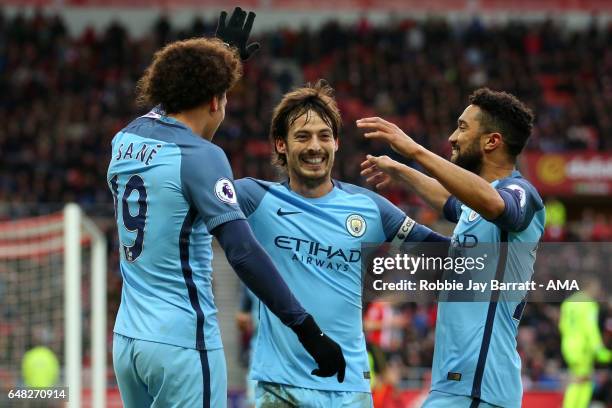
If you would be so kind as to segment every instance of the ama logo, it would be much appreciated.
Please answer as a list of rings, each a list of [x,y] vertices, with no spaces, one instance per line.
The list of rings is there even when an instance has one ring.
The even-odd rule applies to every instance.
[[[217,198],[221,201],[229,204],[233,204],[237,203],[237,200],[235,192],[234,187],[230,180],[226,178],[220,178],[215,184],[215,194]]]

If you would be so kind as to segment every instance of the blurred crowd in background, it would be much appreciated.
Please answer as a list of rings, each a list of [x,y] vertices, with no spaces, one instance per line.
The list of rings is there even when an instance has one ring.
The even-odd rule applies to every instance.
[[[263,47],[245,66],[245,76],[228,97],[226,117],[214,140],[227,152],[236,178],[250,176],[272,180],[279,176],[270,164],[270,146],[266,138],[272,109],[286,90],[323,77],[335,88],[344,123],[334,176],[348,182],[363,184],[358,168],[366,153],[391,154],[385,146],[364,141],[353,120],[374,114],[392,120],[419,142],[446,157],[450,153],[447,140],[472,91],[484,85],[516,94],[537,112],[536,124],[528,149],[543,151],[592,150],[612,149],[612,27],[570,31],[551,21],[532,23],[516,22],[490,26],[476,19],[468,23],[451,24],[447,20],[432,18],[422,21],[399,20],[383,27],[370,25],[365,19],[350,27],[331,22],[318,29],[280,29],[257,36]],[[90,30],[71,38],[61,18],[35,13],[32,17],[0,15],[0,201],[0,218],[23,216],[34,202],[58,206],[72,200],[103,216],[112,215],[111,197],[105,180],[112,136],[137,115],[145,113],[134,105],[134,85],[158,48],[173,40],[213,34],[216,22],[195,19],[191,27],[176,29],[163,16],[151,29],[151,35],[133,39],[122,25],[112,24],[103,33]],[[421,367],[431,367],[436,305],[372,304],[364,311],[368,340],[380,348],[399,379],[422,378]],[[558,306],[547,304],[529,304],[518,337],[526,387],[561,388],[558,324]],[[576,219],[567,222],[563,203],[551,199],[552,220],[546,231],[546,240],[611,241],[612,221],[607,215],[587,209]],[[423,223],[434,224],[438,219],[417,198],[400,188],[391,188],[385,195]],[[110,306],[114,314],[119,300],[120,276],[112,272],[109,277]],[[612,342],[612,310],[603,308],[601,319],[606,321],[606,342]],[[110,265],[117,265],[116,251],[113,247]],[[115,238],[109,222],[109,237]]]
[[[284,29],[260,35],[261,51],[245,65],[245,77],[229,96],[226,118],[214,141],[224,147],[238,178],[246,175],[263,178],[276,177],[269,163],[268,127],[272,109],[285,91],[304,83],[325,77],[336,90],[345,125],[336,169],[338,178],[361,184],[358,167],[366,152],[383,153],[387,148],[364,141],[354,124],[354,119],[375,114],[392,120],[418,141],[444,156],[450,152],[447,140],[473,89],[484,85],[514,93],[534,109],[538,117],[529,149],[552,151],[572,149],[612,149],[612,120],[612,29],[592,28],[577,32],[568,31],[551,21],[529,25],[519,22],[485,27],[479,20],[457,25],[433,18],[423,22],[404,20],[382,27],[370,25],[365,19],[350,28],[331,22],[317,31]],[[53,203],[74,200],[85,205],[109,200],[105,179],[110,140],[119,129],[141,112],[134,105],[134,86],[156,49],[173,40],[212,34],[216,24],[195,19],[191,28],[176,30],[163,17],[153,26],[151,35],[132,39],[123,25],[111,24],[104,32],[86,31],[76,38],[70,37],[61,18],[42,15],[6,17],[0,16],[0,149],[4,154],[0,169],[0,202]]]

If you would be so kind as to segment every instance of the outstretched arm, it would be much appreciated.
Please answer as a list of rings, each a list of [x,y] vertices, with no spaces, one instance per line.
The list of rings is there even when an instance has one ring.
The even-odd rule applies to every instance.
[[[370,130],[364,136],[371,139],[378,139],[388,142],[395,151],[416,161],[452,195],[485,218],[491,220],[495,219],[504,213],[505,203],[500,193],[481,177],[456,165],[421,146],[408,136],[396,125],[378,117],[360,119],[356,122],[358,127]]]
[[[292,327],[302,323],[308,315],[299,302],[293,295],[280,275],[269,257],[253,235],[246,220],[236,220],[221,225],[212,231],[224,250],[230,264],[243,282],[285,325]]]
[[[386,156],[374,156],[368,155],[366,160],[361,165],[361,175],[367,177],[366,182],[374,186],[378,189],[385,188],[394,182],[401,183],[409,188],[436,210],[442,213],[444,205],[450,196],[450,194],[437,180],[422,173],[417,170],[396,161]]]

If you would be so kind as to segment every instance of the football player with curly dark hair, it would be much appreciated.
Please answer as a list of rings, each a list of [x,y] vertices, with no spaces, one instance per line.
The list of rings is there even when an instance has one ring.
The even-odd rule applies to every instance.
[[[258,47],[257,43],[246,45],[255,15],[236,8],[226,25],[226,14],[222,13],[217,31],[219,39],[199,38],[171,43],[158,52],[138,83],[138,103],[156,106],[153,110],[131,122],[114,136],[107,180],[113,196],[119,238],[120,268],[123,279],[122,298],[114,329],[113,363],[123,403],[127,407],[225,407],[227,402],[226,366],[212,290],[212,237],[217,238],[234,270],[249,288],[293,334],[314,360],[312,375],[327,377],[338,375],[338,380],[343,382],[345,361],[340,347],[322,332],[311,315],[307,313],[288,288],[270,258],[256,240],[238,204],[231,168],[223,150],[211,142],[225,115],[226,93],[240,78],[242,71],[240,58],[247,59]]]

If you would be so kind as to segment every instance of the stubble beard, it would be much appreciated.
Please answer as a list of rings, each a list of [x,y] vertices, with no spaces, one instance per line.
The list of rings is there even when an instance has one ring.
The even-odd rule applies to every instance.
[[[483,161],[483,155],[480,149],[480,145],[478,140],[475,140],[472,144],[467,147],[464,152],[459,151],[457,155],[453,160],[451,157],[451,162],[464,169],[476,174],[480,174],[482,169]]]

